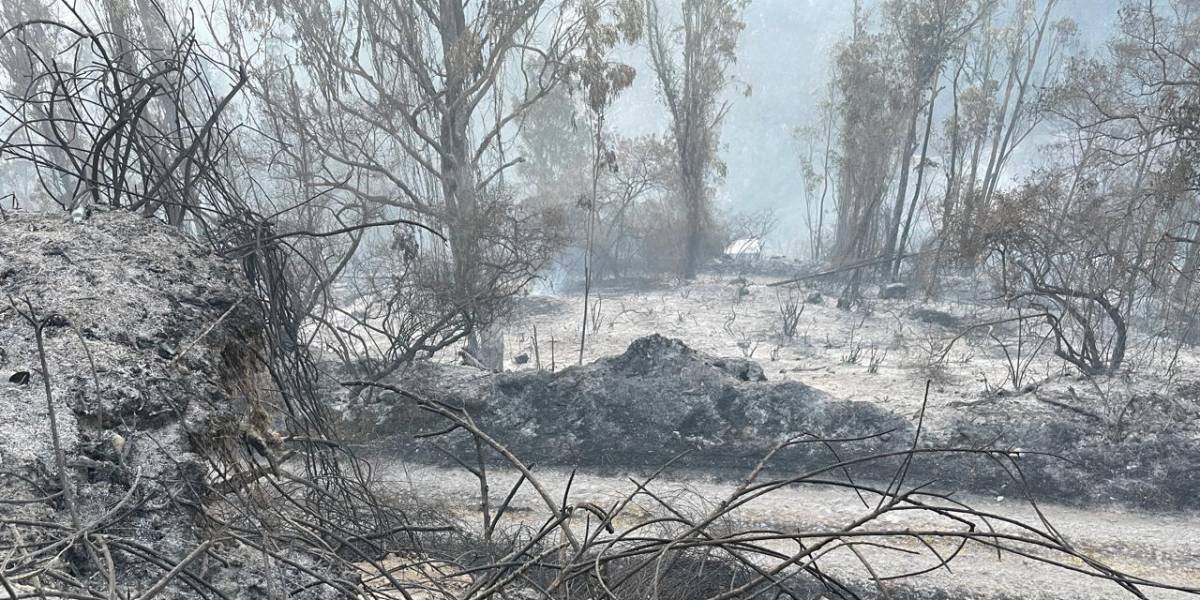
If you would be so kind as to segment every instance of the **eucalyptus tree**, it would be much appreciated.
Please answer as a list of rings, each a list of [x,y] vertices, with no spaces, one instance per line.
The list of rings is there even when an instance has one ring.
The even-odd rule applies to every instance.
[[[1194,280],[1200,267],[1196,249],[1197,210],[1196,145],[1200,110],[1200,56],[1197,33],[1200,15],[1194,3],[1132,0],[1122,6],[1115,35],[1101,52],[1073,57],[1063,77],[1039,95],[1039,110],[1055,132],[1042,163],[1016,189],[996,189],[982,221],[973,224],[986,251],[984,255],[1009,303],[1041,308],[1056,339],[1056,354],[1086,373],[1109,373],[1126,368],[1129,332],[1134,326],[1175,337],[1180,344],[1196,335]]]
[[[269,40],[268,53],[275,57],[256,72],[255,95],[275,122],[305,143],[310,155],[300,168],[314,191],[358,199],[373,207],[418,218],[441,231],[448,242],[446,312],[457,314],[447,327],[465,334],[470,349],[487,365],[495,368],[502,357],[498,333],[492,326],[508,298],[518,293],[545,262],[550,244],[545,223],[520,208],[505,183],[506,172],[524,160],[508,146],[527,112],[567,78],[590,35],[588,3],[581,0],[416,0],[408,1],[360,0],[332,3],[322,0],[242,0],[243,13],[230,18],[230,28],[236,30],[244,14],[260,17],[254,23]]]
[[[982,0],[972,3],[955,0],[893,0],[883,6],[887,25],[898,42],[899,60],[903,75],[902,111],[907,122],[905,138],[900,148],[898,182],[894,204],[887,225],[883,253],[893,259],[882,265],[883,272],[895,276],[898,272],[922,187],[933,125],[933,117],[939,90],[942,70],[961,42],[997,4],[997,0]],[[918,178],[905,217],[905,204],[913,156],[915,152],[919,117],[923,111],[926,116],[916,169]]]
[[[833,157],[833,119],[827,103],[820,107],[820,122],[815,125],[798,127],[793,135],[804,150],[799,158],[801,181],[803,187],[805,208],[803,217],[808,233],[808,257],[816,262],[822,260],[825,235],[825,218],[830,191],[831,167]]]
[[[837,139],[835,191],[837,211],[831,259],[838,264],[853,263],[876,257],[881,249],[881,236],[886,224],[881,220],[885,198],[895,172],[896,158],[901,146],[901,124],[905,102],[903,71],[896,62],[899,55],[895,37],[874,27],[868,13],[856,2],[851,33],[837,44],[833,50],[830,94]]]
[[[599,192],[602,174],[617,168],[615,154],[609,147],[605,137],[607,111],[619,93],[631,85],[635,75],[634,68],[612,59],[611,52],[620,40],[629,43],[636,41],[641,34],[641,16],[637,4],[611,0],[582,0],[581,9],[583,16],[583,42],[577,57],[569,62],[574,81],[582,92],[592,131],[590,182],[590,194],[583,203],[587,209],[584,263],[584,294],[578,362],[582,364],[585,350],[588,326],[590,293],[593,280],[593,258],[598,215]]]
[[[1200,190],[1200,37],[1200,8],[1194,2],[1129,0],[1120,9],[1117,32],[1102,54],[1079,57],[1070,62],[1064,81],[1049,94],[1046,111],[1055,118],[1071,152],[1058,154],[1080,156],[1073,184],[1063,199],[1064,213],[1086,192],[1098,188],[1103,192],[1102,210],[1117,216],[1113,226],[1093,233],[1107,242],[1102,255],[1117,257],[1123,266],[1121,282],[1113,286],[1124,314],[1155,319],[1165,315],[1164,329],[1195,339],[1196,278],[1200,275],[1200,210],[1196,205]]]
[[[939,237],[941,246],[951,245],[962,262],[968,266],[974,265],[983,245],[977,224],[985,222],[993,203],[993,198],[1017,148],[1042,125],[1046,115],[1039,94],[1055,85],[1077,30],[1071,19],[1054,17],[1060,0],[1014,0],[1000,5],[967,40],[966,47],[955,56],[952,83],[952,113],[946,125],[947,135],[946,190],[941,213]]]
[[[830,257],[839,264],[878,262],[880,275],[895,277],[917,234],[915,224],[921,210],[928,211],[941,247],[949,244],[969,265],[982,246],[977,225],[985,219],[997,187],[1017,147],[1043,122],[1040,92],[1056,81],[1075,30],[1073,22],[1053,17],[1059,0],[892,0],[871,6],[855,1],[851,31],[834,47],[831,74],[832,135],[836,151],[831,153],[837,215]],[[939,204],[922,201],[931,188],[929,172],[938,167],[946,173],[945,192]],[[938,116],[950,112],[942,127]],[[943,161],[932,161],[932,154],[941,154]]]
[[[679,9],[680,22],[676,25],[663,13],[661,0],[644,0],[647,43],[661,98],[669,113],[681,184],[684,221],[683,243],[685,247],[680,273],[686,278],[694,278],[703,259],[704,241],[710,221],[710,182],[719,164],[716,153],[721,125],[730,107],[723,95],[734,81],[731,69],[736,60],[737,41],[745,24],[740,19],[749,0],[683,0]]]

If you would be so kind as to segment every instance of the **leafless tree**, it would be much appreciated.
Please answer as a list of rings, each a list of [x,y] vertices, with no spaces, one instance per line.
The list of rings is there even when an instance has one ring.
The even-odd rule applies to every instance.
[[[15,93],[0,104],[8,130],[0,147],[0,155],[23,161],[35,168],[46,195],[68,211],[93,207],[129,209],[160,216],[172,225],[206,229],[214,223],[213,215],[231,211],[222,181],[226,174],[215,167],[227,150],[230,131],[221,117],[247,81],[240,67],[223,64],[196,50],[195,34],[186,21],[169,45],[152,47],[131,32],[124,13],[103,13],[109,23],[123,26],[98,29],[95,22],[64,3],[59,11],[19,9],[36,5],[19,2],[5,7],[14,18],[26,17],[0,33],[6,55],[3,67]],[[58,53],[81,39],[86,45],[59,58]],[[142,26],[141,31],[160,31],[168,25]]]
[[[1048,174],[1033,181],[1019,192],[1005,195],[1005,219],[991,225],[987,242],[1004,297],[1011,303],[1027,303],[1045,313],[1056,340],[1055,354],[1088,374],[1113,373],[1122,367],[1128,341],[1128,327],[1122,283],[1129,264],[1125,255],[1112,246],[1118,241],[1105,233],[1113,228],[1112,214],[1097,208],[1097,198],[1078,198],[1064,188],[1059,179]]]

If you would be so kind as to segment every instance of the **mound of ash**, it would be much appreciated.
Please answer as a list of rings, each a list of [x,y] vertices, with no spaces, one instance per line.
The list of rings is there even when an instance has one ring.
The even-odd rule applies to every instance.
[[[395,377],[394,383],[408,391],[466,409],[484,428],[524,458],[537,463],[632,466],[656,466],[687,450],[683,464],[740,468],[754,463],[779,442],[793,438],[824,439],[870,438],[845,446],[843,458],[891,448],[898,439],[911,439],[911,425],[903,418],[870,403],[838,400],[799,382],[767,382],[761,368],[751,360],[717,358],[691,349],[681,341],[654,335],[635,340],[623,354],[555,372],[523,371],[491,375],[463,367],[420,363]],[[437,430],[442,424],[391,395],[365,392],[342,403],[339,411],[361,438],[387,439],[415,458],[435,458],[430,446],[413,438]],[[820,443],[804,443],[785,452],[788,461],[823,462],[834,458],[829,449]],[[468,449],[470,440],[456,438],[454,443]]]
[[[654,468],[687,451],[675,465],[736,474],[753,466],[782,440],[799,438],[811,440],[776,454],[771,467],[801,472],[881,453],[893,456],[853,465],[853,476],[887,484],[913,442],[916,422],[868,402],[839,400],[800,382],[768,382],[756,362],[715,357],[694,350],[677,340],[654,335],[636,340],[623,354],[555,372],[527,371],[494,374],[463,366],[417,363],[386,382],[430,400],[465,409],[485,431],[527,461],[541,465]],[[1117,441],[1106,428],[1070,416],[1014,411],[994,415],[979,409],[940,428],[924,427],[918,447],[952,452],[919,452],[907,472],[909,484],[930,484],[936,489],[1020,498],[1025,496],[1073,504],[1108,504],[1114,501],[1141,507],[1171,509],[1200,507],[1193,490],[1200,475],[1197,442],[1174,435],[1127,435]],[[334,404],[348,436],[417,462],[444,462],[444,448],[467,460],[474,460],[475,446],[463,431],[427,438],[447,425],[392,393],[365,390],[358,394],[341,393]],[[824,477],[840,478],[843,470],[828,471]],[[1016,456],[1020,469],[1007,462]]]
[[[1030,410],[998,400],[961,410],[943,429],[931,431],[925,443],[942,447],[1007,449],[1020,451],[1019,472],[1010,464],[1004,467],[975,464],[965,470],[963,456],[928,456],[923,469],[935,478],[951,472],[965,478],[970,489],[1020,497],[1026,487],[1031,495],[1071,504],[1104,505],[1115,503],[1144,508],[1174,510],[1194,510],[1200,507],[1200,434],[1196,431],[1200,420],[1200,397],[1191,385],[1180,385],[1166,394],[1154,393],[1131,396],[1112,418],[1100,413],[1104,408],[1061,397],[1053,410]],[[1015,485],[1009,472],[1020,475],[1025,485]]]
[[[261,347],[262,330],[253,294],[240,270],[168,226],[124,212],[101,213],[75,225],[58,215],[9,214],[0,224],[0,522],[48,523],[24,533],[25,544],[37,544],[42,534],[81,526],[108,535],[121,582],[156,581],[164,572],[118,549],[139,546],[161,561],[176,560],[198,545],[197,507],[213,484],[214,469],[232,466],[253,440],[267,452],[274,438],[258,385],[260,374],[255,354]],[[68,485],[64,490],[50,424],[52,406]],[[11,545],[13,532],[7,525],[0,539]]]

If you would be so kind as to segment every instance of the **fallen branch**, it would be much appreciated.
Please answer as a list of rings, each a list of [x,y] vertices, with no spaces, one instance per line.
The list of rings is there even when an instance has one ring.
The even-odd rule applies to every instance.
[[[899,257],[887,256],[870,259],[849,264],[818,272],[800,276],[786,280],[766,284],[765,287],[778,287],[796,283],[807,280],[836,274],[844,272],[856,270],[894,260],[903,260],[920,255],[920,252],[899,255]]]

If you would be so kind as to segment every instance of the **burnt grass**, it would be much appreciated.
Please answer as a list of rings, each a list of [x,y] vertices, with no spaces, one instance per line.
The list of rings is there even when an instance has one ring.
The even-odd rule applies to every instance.
[[[654,335],[636,340],[623,354],[555,372],[533,371],[487,374],[466,367],[420,363],[396,375],[390,382],[412,392],[467,410],[483,429],[528,463],[551,466],[652,470],[674,459],[672,466],[740,478],[782,440],[804,440],[775,454],[768,469],[774,477],[810,473],[821,479],[845,480],[846,471],[828,468],[840,461],[859,461],[848,470],[856,481],[872,481],[886,487],[912,447],[918,423],[870,402],[839,400],[800,382],[769,382],[754,361],[715,357],[691,349],[681,341]],[[1200,508],[1200,446],[1188,427],[1173,427],[1171,418],[1131,418],[1121,432],[1068,411],[1048,416],[1014,411],[989,418],[960,418],[936,429],[924,426],[906,480],[911,485],[931,483],[934,489],[1085,505],[1121,504],[1144,509],[1175,510]],[[420,463],[451,463],[444,450],[473,461],[475,445],[462,431],[432,438],[421,436],[445,429],[445,423],[415,409],[391,393],[374,391],[341,398],[336,405],[348,435],[370,446]],[[1014,459],[1000,452],[1020,452]]]

